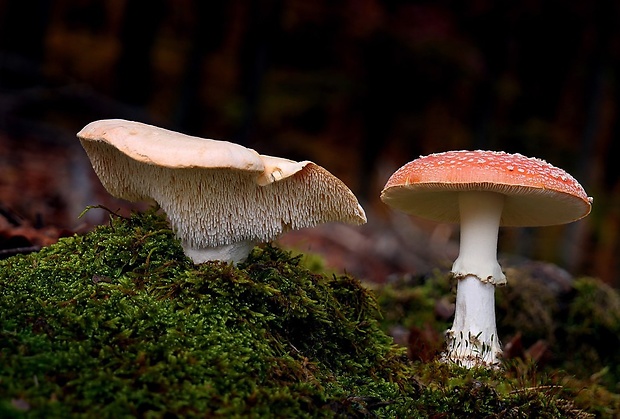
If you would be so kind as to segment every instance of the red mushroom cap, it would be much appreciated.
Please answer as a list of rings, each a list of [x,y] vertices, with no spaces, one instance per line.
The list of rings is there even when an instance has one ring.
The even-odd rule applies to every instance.
[[[504,226],[540,226],[561,224],[573,222],[590,214],[592,199],[588,197],[582,186],[568,173],[540,159],[526,157],[522,155],[491,151],[469,151],[463,150],[438,153],[421,157],[404,165],[389,178],[381,194],[381,198],[387,205],[411,214],[441,222],[459,222],[458,193],[466,191],[488,191],[500,193],[506,196],[505,202],[500,224]]]

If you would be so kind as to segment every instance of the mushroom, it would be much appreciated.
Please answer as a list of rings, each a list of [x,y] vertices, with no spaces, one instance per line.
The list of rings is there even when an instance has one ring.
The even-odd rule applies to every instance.
[[[255,244],[273,240],[286,231],[303,228],[334,221],[358,224],[366,223],[365,213],[354,195],[344,183],[323,168],[309,161],[297,162],[276,157],[260,155],[255,151],[233,143],[196,137],[137,122],[116,119],[95,121],[85,126],[77,135],[104,187],[112,196],[131,201],[153,200],[158,204],[166,214],[186,254],[197,264],[213,259],[236,263],[245,259]]]
[[[502,352],[496,329],[494,291],[496,285],[506,284],[506,278],[497,260],[498,226],[546,226],[573,222],[587,216],[591,209],[592,199],[587,196],[582,186],[568,173],[542,160],[504,152],[463,150],[439,153],[421,157],[404,165],[389,178],[381,194],[383,202],[396,209],[418,216],[440,222],[461,223],[460,253],[452,268],[452,274],[458,279],[454,325],[447,332],[447,347],[442,359],[467,367],[480,366],[497,367]]]

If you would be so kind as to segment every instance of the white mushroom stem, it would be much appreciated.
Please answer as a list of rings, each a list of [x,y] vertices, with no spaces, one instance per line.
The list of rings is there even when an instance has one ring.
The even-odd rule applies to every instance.
[[[499,193],[489,192],[469,191],[459,193],[460,225],[461,223],[460,250],[459,255],[452,267],[452,272],[455,277],[462,278],[468,275],[474,275],[481,281],[497,285],[506,283],[506,279],[497,260],[497,247],[499,226],[503,208],[505,196]]]
[[[257,242],[249,240],[243,240],[241,241],[225,245],[210,247],[196,247],[191,245],[183,240],[182,245],[185,255],[192,259],[194,263],[198,264],[217,260],[227,262],[231,262],[236,265],[238,263],[246,259],[249,254],[257,243]]]
[[[501,354],[501,346],[497,336],[494,293],[496,284],[504,284],[506,280],[497,259],[497,250],[498,232],[504,201],[504,195],[492,192],[460,192],[459,202],[461,226],[460,253],[452,268],[452,273],[458,280],[455,316],[453,326],[447,333],[447,350],[443,357],[465,367],[498,365]]]

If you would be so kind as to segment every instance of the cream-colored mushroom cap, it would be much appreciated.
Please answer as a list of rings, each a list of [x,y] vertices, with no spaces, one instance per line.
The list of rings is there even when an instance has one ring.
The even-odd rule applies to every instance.
[[[89,124],[77,134],[104,187],[114,196],[131,201],[153,199],[165,211],[186,252],[191,248],[192,259],[201,258],[202,249],[232,246],[237,254],[241,254],[254,243],[272,241],[284,232],[328,222],[364,223],[366,219],[364,212],[354,195],[343,182],[321,167],[309,161],[299,162],[268,156],[262,156],[252,150],[230,142],[197,138],[137,122],[119,120],[101,120]]]
[[[253,150],[231,142],[202,138],[184,134],[147,124],[119,119],[109,119],[91,122],[82,129],[77,135],[86,147],[98,143],[107,143],[125,155],[137,161],[163,167],[178,168],[205,167],[212,168],[230,168],[260,172],[264,171],[264,165],[257,152]]]
[[[587,196],[582,186],[568,173],[540,159],[526,157],[522,155],[491,151],[472,151],[461,150],[433,154],[421,157],[404,165],[389,178],[381,194],[381,199],[389,206],[417,216],[441,222],[459,222],[458,193],[470,190],[495,192],[506,195],[500,225],[507,226],[542,226],[569,223],[587,216],[591,210],[592,199]]]

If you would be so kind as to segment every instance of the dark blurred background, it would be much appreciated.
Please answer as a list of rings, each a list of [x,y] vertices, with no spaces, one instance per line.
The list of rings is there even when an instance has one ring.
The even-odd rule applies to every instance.
[[[10,226],[28,222],[38,229],[51,226],[76,231],[105,220],[102,213],[76,218],[87,205],[124,206],[103,192],[74,133],[90,121],[105,118],[132,119],[199,136],[235,141],[265,154],[317,162],[342,179],[358,195],[370,218],[367,227],[315,229],[285,237],[283,241],[317,251],[326,250],[335,266],[377,281],[403,271],[422,274],[437,265],[448,266],[456,251],[458,226],[441,226],[392,213],[377,199],[386,180],[398,167],[420,155],[454,149],[504,150],[544,159],[574,175],[595,199],[593,213],[586,219],[567,226],[525,229],[502,229],[499,246],[503,255],[553,262],[574,274],[596,276],[617,287],[620,283],[618,271],[620,192],[618,155],[620,80],[620,3],[612,1],[497,1],[261,0],[206,1],[202,0],[0,0],[0,208]]]

